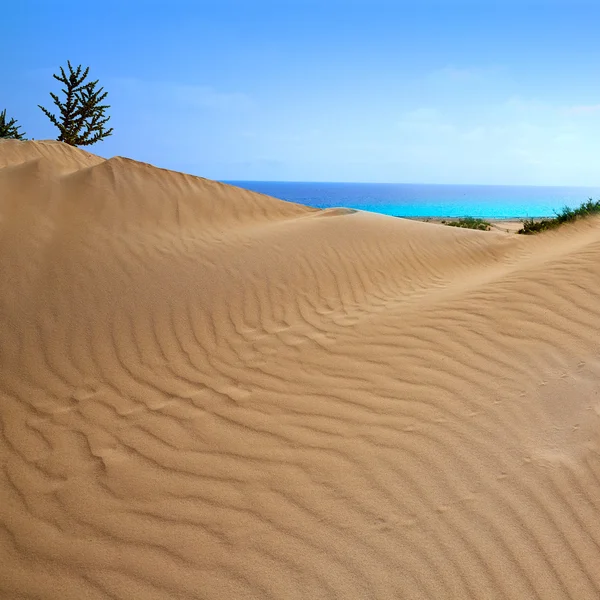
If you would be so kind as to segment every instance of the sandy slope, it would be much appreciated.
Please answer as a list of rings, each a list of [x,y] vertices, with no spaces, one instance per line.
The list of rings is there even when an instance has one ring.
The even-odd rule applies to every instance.
[[[365,599],[596,599],[600,597],[600,221],[588,221],[531,239],[497,232],[479,232],[343,210],[319,211],[121,158],[104,160],[57,143],[5,141],[0,150],[0,599]]]

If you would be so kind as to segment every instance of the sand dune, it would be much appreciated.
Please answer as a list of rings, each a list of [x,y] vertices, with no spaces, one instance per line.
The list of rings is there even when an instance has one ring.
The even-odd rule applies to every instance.
[[[600,220],[590,220],[532,238],[497,232],[479,232],[344,210],[320,211],[122,158],[106,160],[56,142],[3,141],[0,152],[0,599],[411,599],[600,599]]]

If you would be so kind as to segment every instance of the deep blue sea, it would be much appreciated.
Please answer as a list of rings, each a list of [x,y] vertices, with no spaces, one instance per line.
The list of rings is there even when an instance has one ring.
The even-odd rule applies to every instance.
[[[345,207],[397,216],[433,217],[438,216],[467,216],[497,218],[552,216],[554,210],[559,211],[564,205],[577,206],[591,197],[595,200],[600,199],[600,188],[568,187],[461,185],[393,184],[347,183],[268,182],[250,181],[227,181],[227,183],[282,199],[319,208]]]

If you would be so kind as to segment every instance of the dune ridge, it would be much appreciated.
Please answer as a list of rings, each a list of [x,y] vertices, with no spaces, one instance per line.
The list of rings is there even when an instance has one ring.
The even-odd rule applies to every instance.
[[[534,238],[469,230],[338,209],[321,211],[119,157],[106,160],[56,142],[2,141],[0,153],[0,599],[330,599],[596,599],[600,597],[600,355],[600,219],[589,219]]]

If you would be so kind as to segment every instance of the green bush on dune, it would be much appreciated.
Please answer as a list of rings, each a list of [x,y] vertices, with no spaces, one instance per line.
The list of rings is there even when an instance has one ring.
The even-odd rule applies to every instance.
[[[91,145],[111,135],[114,129],[105,129],[105,125],[111,117],[105,116],[105,110],[111,106],[101,104],[108,94],[101,89],[96,89],[99,80],[83,83],[89,74],[89,67],[82,72],[81,64],[74,70],[69,60],[67,63],[69,71],[68,76],[60,66],[61,75],[53,74],[54,78],[66,86],[60,90],[66,96],[63,103],[55,93],[50,94],[59,111],[59,116],[55,116],[47,109],[40,105],[39,107],[60,132],[57,140],[73,146],[82,146]]]
[[[520,234],[531,234],[555,228],[565,223],[574,221],[591,215],[600,213],[600,201],[593,201],[590,197],[587,202],[582,203],[578,208],[573,209],[566,206],[552,218],[537,220],[530,218],[522,221],[523,227],[517,232]]]
[[[522,228],[516,233],[523,234],[532,234],[555,228],[565,223],[570,222],[596,214],[600,214],[600,200],[595,201],[590,198],[575,209],[564,206],[559,213],[555,211],[555,216],[551,218],[545,218],[539,219],[529,218],[522,220]],[[449,226],[488,231],[491,229],[491,224],[483,219],[466,216],[454,221],[440,221],[444,224]]]
[[[107,92],[103,92],[103,88],[96,89],[99,80],[85,82],[89,72],[89,67],[82,72],[81,64],[75,70],[67,60],[69,74],[60,66],[60,75],[54,74],[54,78],[65,86],[61,90],[65,97],[63,102],[55,93],[50,93],[54,103],[59,110],[56,116],[41,105],[37,105],[59,131],[57,140],[73,146],[87,146],[103,140],[112,134],[113,129],[105,127],[110,118],[105,111],[111,106],[101,104],[107,96]],[[14,118],[6,119],[6,109],[0,112],[0,138],[10,139],[25,140],[24,135],[19,131],[20,127]]]
[[[23,133],[19,132],[20,127],[17,123],[17,120],[13,118],[7,120],[6,113],[6,108],[0,114],[0,138],[23,140],[25,139]]]
[[[449,226],[465,228],[479,230],[487,231],[491,229],[491,224],[483,219],[468,216],[460,218],[456,221],[442,221],[442,223]]]

